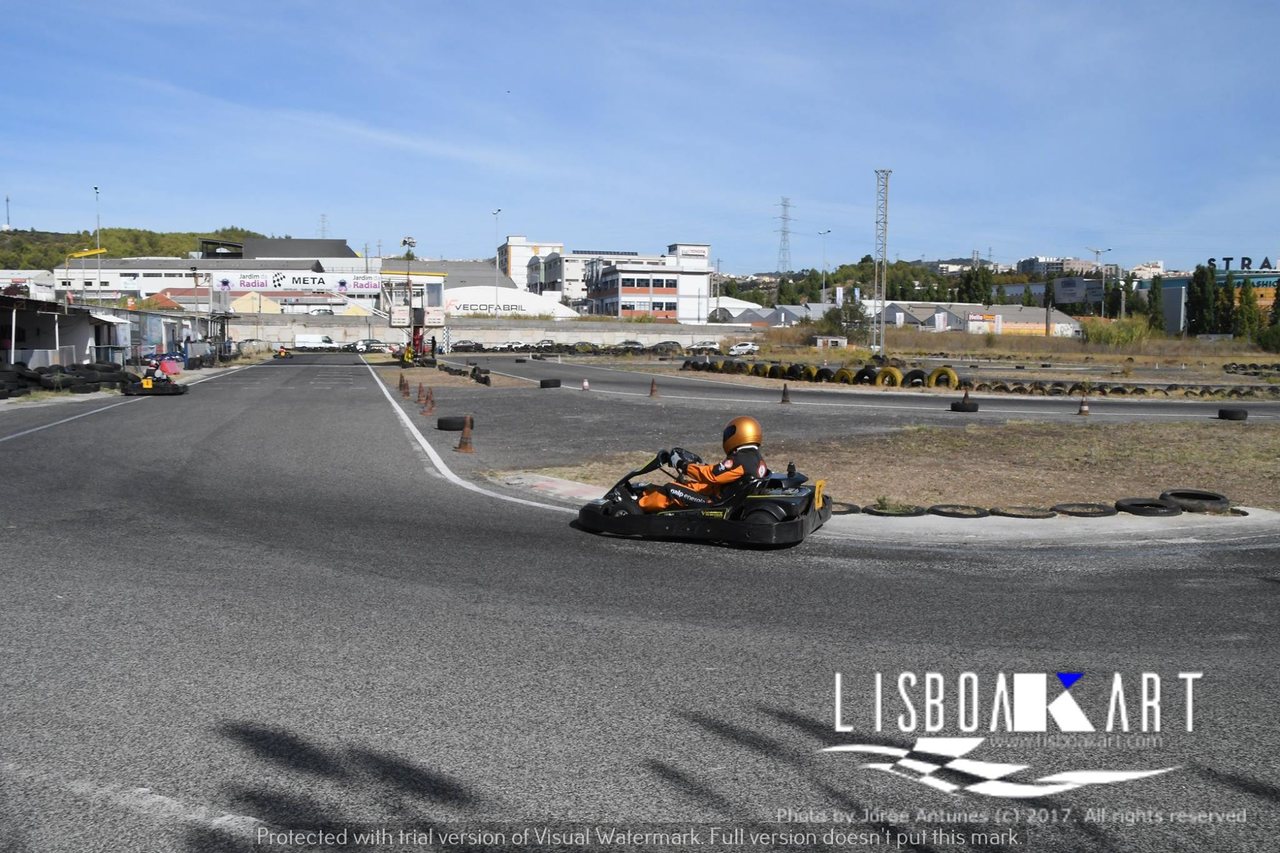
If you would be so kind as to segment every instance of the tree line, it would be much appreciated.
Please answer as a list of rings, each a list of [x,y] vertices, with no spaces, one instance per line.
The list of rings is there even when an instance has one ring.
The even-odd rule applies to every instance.
[[[118,258],[131,257],[185,257],[189,252],[198,251],[201,238],[235,241],[266,236],[247,229],[231,226],[205,233],[191,232],[159,232],[129,228],[103,228],[100,233],[101,247],[107,251],[102,257]],[[97,247],[98,239],[92,231],[68,233],[45,232],[32,230],[0,232],[0,269],[31,270],[54,270],[65,265],[69,254]],[[77,259],[72,265],[80,264]]]

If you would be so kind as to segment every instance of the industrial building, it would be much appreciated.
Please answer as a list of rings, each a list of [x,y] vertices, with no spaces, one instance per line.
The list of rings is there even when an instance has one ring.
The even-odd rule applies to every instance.
[[[708,244],[690,243],[669,244],[666,254],[648,256],[636,254],[622,258],[594,257],[584,267],[589,314],[621,317],[647,317],[684,323],[704,323],[710,311],[710,248]]]

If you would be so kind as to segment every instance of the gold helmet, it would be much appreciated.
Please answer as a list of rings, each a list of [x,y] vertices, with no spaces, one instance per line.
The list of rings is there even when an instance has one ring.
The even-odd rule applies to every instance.
[[[731,454],[736,450],[746,445],[760,445],[762,440],[762,430],[758,421],[751,417],[744,416],[733,419],[726,427],[723,434],[723,447],[726,454]]]

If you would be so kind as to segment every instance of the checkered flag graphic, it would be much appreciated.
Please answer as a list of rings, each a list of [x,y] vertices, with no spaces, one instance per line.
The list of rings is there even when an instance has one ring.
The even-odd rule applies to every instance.
[[[874,762],[861,765],[867,769],[875,769],[908,779],[949,794],[969,793],[1003,798],[1027,798],[1049,796],[1093,784],[1109,784],[1158,775],[1178,768],[1172,767],[1146,771],[1121,771],[1099,770],[1069,771],[1024,781],[1007,778],[1027,769],[1029,765],[986,762],[965,757],[984,742],[986,738],[919,738],[910,749],[875,745],[849,744],[825,748],[822,752],[847,752],[880,755],[893,758],[892,762]]]

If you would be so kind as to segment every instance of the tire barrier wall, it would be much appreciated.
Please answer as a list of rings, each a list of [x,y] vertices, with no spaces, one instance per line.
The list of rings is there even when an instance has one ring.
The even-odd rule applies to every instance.
[[[684,359],[681,369],[753,376],[799,382],[821,382],[849,385],[873,385],[877,387],[932,388],[1034,396],[1149,397],[1181,396],[1215,399],[1280,399],[1280,385],[1201,385],[1176,383],[1090,382],[988,376],[980,381],[959,374],[953,366],[945,365],[928,372],[920,368],[905,369],[897,364],[829,367],[803,362],[790,362],[694,357]]]

